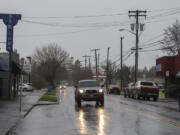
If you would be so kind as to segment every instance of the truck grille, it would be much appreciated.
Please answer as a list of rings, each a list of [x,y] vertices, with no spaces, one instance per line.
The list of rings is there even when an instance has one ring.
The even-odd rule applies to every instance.
[[[97,93],[97,90],[86,90],[86,93]]]

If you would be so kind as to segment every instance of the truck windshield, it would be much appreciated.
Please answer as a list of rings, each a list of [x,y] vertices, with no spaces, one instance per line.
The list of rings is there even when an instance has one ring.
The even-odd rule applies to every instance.
[[[97,82],[98,81],[80,81],[79,83],[79,87],[98,87],[99,86]]]
[[[153,86],[155,85],[151,82],[141,82],[141,85],[146,86]]]

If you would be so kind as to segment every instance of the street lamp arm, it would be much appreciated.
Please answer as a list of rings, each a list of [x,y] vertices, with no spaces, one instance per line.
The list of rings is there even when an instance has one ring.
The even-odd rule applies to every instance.
[[[127,29],[119,29],[119,31],[126,31],[134,35],[135,35],[137,34]]]

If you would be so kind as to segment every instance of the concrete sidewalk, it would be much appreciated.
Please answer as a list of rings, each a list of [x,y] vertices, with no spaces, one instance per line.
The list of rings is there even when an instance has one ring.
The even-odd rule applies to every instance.
[[[22,110],[20,113],[19,108],[19,99],[11,101],[0,101],[0,135],[5,135],[11,128],[17,124],[21,117],[25,117],[36,103],[37,103],[39,99],[45,91],[41,90],[37,90],[33,92],[23,92],[22,103]]]
[[[169,109],[169,110],[180,111],[180,109],[178,104],[178,100],[176,99],[170,99],[166,98],[164,99],[159,99],[159,102],[152,102],[150,103],[155,104],[161,107]]]
[[[159,107],[173,111],[175,111],[180,112],[180,107],[179,109],[178,101],[175,99],[170,99],[166,98],[164,99],[160,99],[156,102],[152,101],[143,101],[141,102],[141,99],[140,102],[143,103],[149,105],[156,106],[154,107]]]

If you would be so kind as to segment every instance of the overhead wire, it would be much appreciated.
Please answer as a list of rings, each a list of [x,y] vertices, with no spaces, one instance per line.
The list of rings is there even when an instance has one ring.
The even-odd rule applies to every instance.
[[[117,22],[105,22],[107,23],[101,22],[92,23],[78,24],[65,24],[57,22],[53,23],[49,23],[42,21],[44,22],[39,21],[35,21],[23,19],[20,21],[27,23],[33,24],[37,24],[47,26],[56,27],[60,27],[71,28],[69,27],[78,28],[87,28],[85,27],[96,28],[94,29],[89,29],[73,31],[60,33],[55,33],[41,34],[37,34],[25,35],[21,34],[16,36],[17,37],[26,37],[43,36],[51,36],[57,35],[70,34],[82,32],[96,30],[103,28],[112,27],[116,27],[129,25],[131,21]],[[165,9],[153,10],[149,12],[157,11],[160,12],[164,11],[168,11],[166,12],[152,16],[151,16],[146,20],[150,19],[154,19],[163,15],[170,15],[180,13],[180,9],[180,8],[168,8],[170,9]],[[101,17],[110,16],[121,15],[125,15],[125,13],[118,13],[116,14],[106,14],[96,15],[80,16],[76,16],[66,17],[69,18],[82,18]],[[34,16],[30,17],[29,18],[33,19],[34,18],[67,18],[65,17],[37,17]],[[156,20],[154,21],[146,21],[146,23],[161,22]],[[22,17],[24,18],[28,18],[28,17],[24,16],[26,17]],[[165,20],[160,20],[163,21]],[[179,12],[177,12],[178,10]]]

